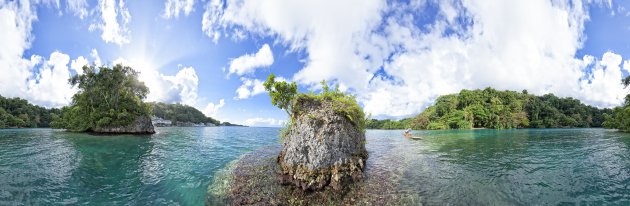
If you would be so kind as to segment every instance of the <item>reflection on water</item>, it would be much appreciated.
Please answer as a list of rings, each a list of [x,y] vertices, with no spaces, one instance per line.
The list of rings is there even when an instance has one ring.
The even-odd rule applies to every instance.
[[[630,199],[629,171],[630,167],[630,152],[627,148],[630,135],[599,129],[554,129],[552,130],[507,130],[501,131],[491,130],[424,132],[425,138],[420,145],[414,145],[417,149],[415,154],[417,158],[410,164],[403,177],[404,183],[400,188],[416,191],[424,197],[425,203],[433,205],[447,203],[459,205],[471,204],[484,205],[514,205],[581,203],[580,202],[628,204]],[[450,132],[452,138],[442,138]]]
[[[52,129],[24,129],[0,130],[0,205],[13,205],[18,204],[33,205],[94,204],[123,205],[202,205],[206,197],[206,192],[215,171],[244,153],[265,145],[277,144],[277,128],[253,128],[209,127],[207,128],[157,128],[158,133],[150,136],[96,136],[85,134],[70,133]]]
[[[366,189],[367,195],[382,196],[407,194],[411,204],[443,205],[548,205],[581,203],[630,205],[630,135],[602,129],[564,129],[528,130],[416,131],[414,135],[423,136],[423,140],[412,140],[401,137],[402,131],[371,130],[367,132],[367,147],[369,154],[365,183],[368,188],[390,188],[393,190],[371,194]],[[157,205],[165,204],[200,205],[205,201],[208,187],[217,171],[243,154],[268,145],[278,145],[278,129],[214,127],[210,128],[158,128],[158,133],[151,136],[96,136],[45,129],[18,129],[0,130],[0,205],[124,204]]]

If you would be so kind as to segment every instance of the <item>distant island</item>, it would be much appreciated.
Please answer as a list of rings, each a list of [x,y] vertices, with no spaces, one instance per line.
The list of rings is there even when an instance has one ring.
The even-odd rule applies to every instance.
[[[204,126],[242,126],[244,125],[233,124],[229,122],[222,122],[211,117],[205,116],[202,112],[195,108],[190,106],[177,103],[173,104],[164,103],[158,102],[152,102],[148,104],[150,104],[152,108],[153,122],[154,125],[160,127],[177,126],[181,127]]]
[[[492,88],[486,88],[482,90],[462,90],[456,94],[443,95],[437,98],[434,105],[429,107],[415,117],[398,120],[380,120],[372,119],[368,121],[367,127],[371,129],[402,129],[409,128],[422,130],[461,129],[486,128],[491,129],[532,128],[547,128],[602,127],[605,120],[613,115],[613,110],[607,108],[601,109],[583,104],[578,100],[570,97],[566,98],[560,98],[552,94],[547,94],[540,96],[529,94],[526,89],[521,92],[511,91],[499,91]]]
[[[61,110],[55,108],[49,109],[29,103],[27,100],[19,98],[6,98],[0,95],[0,129],[5,128],[25,128],[50,127],[51,122],[54,117],[58,117],[61,113]]]
[[[206,117],[202,112],[193,107],[185,105],[154,102],[146,103],[142,101],[148,93],[148,89],[142,82],[137,79],[138,73],[129,67],[118,64],[111,68],[105,67],[83,66],[83,74],[73,76],[69,81],[72,85],[79,87],[79,92],[73,96],[71,105],[60,108],[49,109],[29,103],[27,100],[19,98],[7,98],[0,96],[0,128],[60,128],[76,132],[119,133],[153,133],[153,126],[243,126],[226,122],[221,122],[210,117]],[[161,120],[155,123],[151,120]]]

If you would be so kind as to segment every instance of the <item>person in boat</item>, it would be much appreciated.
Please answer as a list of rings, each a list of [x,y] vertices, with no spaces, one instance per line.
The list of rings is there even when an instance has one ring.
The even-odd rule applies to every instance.
[[[403,132],[403,136],[407,138],[414,139],[422,139],[421,137],[417,136],[413,136],[411,133],[412,129],[410,128],[407,129]]]
[[[405,130],[403,134],[403,136],[408,137],[406,138],[411,138],[412,136],[411,132],[412,130],[413,129],[409,128]]]

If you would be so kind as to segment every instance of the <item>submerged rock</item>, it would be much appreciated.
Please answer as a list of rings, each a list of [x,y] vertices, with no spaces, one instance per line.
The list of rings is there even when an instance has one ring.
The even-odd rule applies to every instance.
[[[141,116],[136,118],[136,119],[132,124],[125,126],[114,126],[98,127],[94,128],[92,132],[100,133],[123,134],[154,134],[155,132],[153,125],[150,118],[145,116]]]
[[[284,139],[283,147],[277,158],[280,169],[280,183],[285,184],[292,184],[304,190],[319,190],[329,186],[336,190],[342,190],[350,183],[363,179],[363,172],[368,155],[365,145],[365,133],[355,125],[350,116],[340,112],[340,105],[333,100],[322,98],[297,98],[294,104],[294,122]]]
[[[422,200],[419,194],[406,192],[411,190],[400,188],[401,178],[406,167],[403,158],[395,153],[381,154],[380,158],[368,160],[367,164],[372,164],[372,167],[366,168],[364,180],[351,185],[347,185],[343,193],[331,187],[327,187],[316,192],[304,191],[280,184],[277,180],[276,175],[281,169],[276,160],[278,152],[283,148],[279,146],[270,146],[245,154],[216,173],[213,182],[208,188],[208,197],[205,205],[420,205]],[[375,165],[383,165],[376,168]]]

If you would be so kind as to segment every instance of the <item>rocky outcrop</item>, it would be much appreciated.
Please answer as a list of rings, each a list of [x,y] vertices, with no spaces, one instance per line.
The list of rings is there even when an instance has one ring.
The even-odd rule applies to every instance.
[[[318,190],[329,186],[335,190],[341,190],[350,183],[361,180],[363,176],[363,172],[368,155],[365,145],[365,134],[355,124],[348,115],[339,112],[333,100],[310,98],[297,98],[293,106],[293,112],[294,122],[284,140],[283,147],[277,159],[280,167],[280,181],[284,184],[292,184],[304,190]]]
[[[132,124],[125,126],[114,126],[98,127],[92,130],[92,132],[100,133],[123,134],[154,134],[155,132],[153,125],[150,118],[146,116],[141,116],[136,118],[136,119]]]

